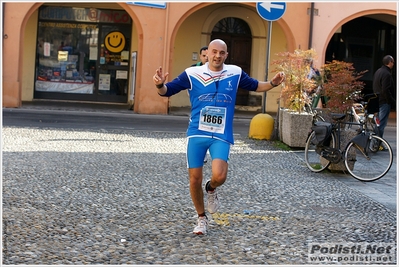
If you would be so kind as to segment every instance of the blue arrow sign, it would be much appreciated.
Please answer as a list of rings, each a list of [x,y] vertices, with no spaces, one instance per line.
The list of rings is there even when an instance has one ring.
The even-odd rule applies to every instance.
[[[137,5],[150,7],[157,8],[165,9],[166,7],[166,2],[153,2],[149,1],[151,2],[125,2],[128,4],[133,5]]]
[[[286,3],[284,2],[259,2],[256,4],[256,8],[259,15],[264,19],[269,21],[273,21],[277,20],[282,17],[285,12],[286,8]]]

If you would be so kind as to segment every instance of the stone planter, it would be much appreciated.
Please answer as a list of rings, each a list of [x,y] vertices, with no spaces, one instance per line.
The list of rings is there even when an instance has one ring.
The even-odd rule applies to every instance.
[[[280,120],[279,125],[279,132],[280,136],[279,137],[281,141],[291,147],[304,148],[306,143],[307,138],[312,126],[312,115],[307,113],[301,113],[295,112],[285,109],[280,109],[279,120]]]
[[[357,131],[350,129],[341,129],[340,133],[341,133],[340,141],[341,143],[340,150],[343,151],[346,147],[347,143],[358,134]],[[333,172],[342,172],[340,171],[346,172],[347,170],[344,162],[343,159],[338,163],[337,164],[331,163],[328,168],[328,169]],[[352,155],[349,156],[355,157],[356,155],[354,154]],[[355,165],[355,161],[350,161],[354,163]],[[352,168],[353,168],[353,166],[349,166]]]

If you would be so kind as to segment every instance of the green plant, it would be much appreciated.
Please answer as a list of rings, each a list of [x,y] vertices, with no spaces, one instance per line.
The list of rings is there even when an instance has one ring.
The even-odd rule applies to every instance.
[[[289,151],[292,149],[289,146],[280,141],[273,141],[273,145],[277,148],[281,149],[282,150]]]
[[[326,108],[330,109],[333,112],[339,112],[343,113],[347,111],[354,103],[356,98],[364,87],[364,82],[360,81],[359,80],[367,70],[356,72],[354,66],[353,68],[353,63],[349,63],[341,61],[334,60],[323,65],[322,70],[324,95],[328,97]]]
[[[276,54],[280,58],[273,61],[272,64],[276,65],[275,70],[284,72],[286,77],[284,82],[282,83],[282,87],[280,100],[285,108],[301,113],[304,109],[305,104],[310,102],[307,92],[317,86],[318,80],[309,79],[309,76],[311,65],[317,56],[316,52],[313,48],[309,50],[296,50],[292,53],[288,52],[281,52]]]

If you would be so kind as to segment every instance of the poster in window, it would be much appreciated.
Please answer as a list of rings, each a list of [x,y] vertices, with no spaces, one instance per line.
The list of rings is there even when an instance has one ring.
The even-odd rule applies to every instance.
[[[129,51],[122,51],[121,54],[121,58],[122,62],[124,60],[129,60]]]
[[[110,90],[110,83],[111,77],[110,79],[110,74],[99,74],[99,88],[97,89],[102,90]]]
[[[98,50],[97,45],[90,45],[89,52],[89,60],[97,60],[97,58]]]
[[[50,54],[51,46],[49,42],[44,42],[43,46],[44,52],[43,50],[44,56],[48,56],[46,57],[50,56]]]
[[[68,61],[68,51],[58,51],[58,61]]]
[[[73,76],[73,72],[71,70],[67,70],[66,73],[66,78],[72,78]]]
[[[116,79],[127,79],[128,73],[128,71],[118,70],[116,72]]]

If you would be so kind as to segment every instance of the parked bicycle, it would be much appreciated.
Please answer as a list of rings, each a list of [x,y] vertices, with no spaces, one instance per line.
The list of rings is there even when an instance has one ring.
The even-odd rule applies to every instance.
[[[393,155],[392,148],[386,140],[370,132],[366,128],[366,120],[360,119],[359,122],[350,122],[344,121],[346,114],[341,114],[331,113],[332,123],[320,121],[315,122],[306,142],[305,149],[305,160],[308,168],[314,172],[320,172],[326,169],[332,163],[336,164],[343,161],[348,172],[355,178],[361,181],[368,182],[377,180],[384,176],[391,168],[393,161]],[[349,124],[361,126],[361,131],[357,132],[357,135],[348,142],[345,148],[341,152],[341,128],[342,124]],[[372,145],[376,142],[386,147],[385,151],[378,152],[372,149]]]

